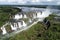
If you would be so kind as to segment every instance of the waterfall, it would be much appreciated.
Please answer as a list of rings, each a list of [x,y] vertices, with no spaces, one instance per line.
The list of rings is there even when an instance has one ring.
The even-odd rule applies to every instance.
[[[7,32],[4,26],[2,28],[1,26],[2,33],[3,35],[7,33]]]
[[[35,19],[36,18],[36,14],[33,14],[33,18]]]
[[[21,13],[21,15],[17,14],[17,16],[16,14],[14,19],[18,19],[17,20],[22,18],[23,17]]]
[[[21,22],[18,22],[19,29],[20,28],[22,27]]]
[[[24,14],[24,18],[27,18],[26,14]]]
[[[13,30],[17,30],[17,24],[14,24],[14,27],[11,23],[11,29]]]
[[[29,20],[30,24],[32,21],[30,18]]]
[[[27,25],[23,20],[23,26],[26,27]]]

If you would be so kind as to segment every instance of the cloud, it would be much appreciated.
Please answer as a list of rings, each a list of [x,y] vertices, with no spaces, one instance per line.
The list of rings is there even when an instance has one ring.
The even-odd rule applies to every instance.
[[[28,5],[33,4],[49,4],[53,5],[51,4],[57,5],[55,4],[60,5],[60,0],[0,0],[0,4],[20,4],[18,5],[25,4],[23,5],[30,4]]]
[[[50,2],[53,0],[46,0]]]
[[[7,0],[0,0],[0,2],[5,2]]]
[[[57,2],[57,5],[60,5],[60,2]]]
[[[31,0],[31,2],[40,2],[40,0]]]
[[[16,2],[18,0],[7,0],[7,2]]]

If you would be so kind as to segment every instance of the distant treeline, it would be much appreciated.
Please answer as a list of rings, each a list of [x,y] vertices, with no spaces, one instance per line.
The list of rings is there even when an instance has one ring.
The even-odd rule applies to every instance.
[[[34,7],[41,8],[45,8],[49,5],[0,5],[0,7]]]
[[[60,9],[60,5],[0,5],[0,7],[32,7],[41,8],[45,8],[50,7]]]
[[[0,7],[32,7],[41,8],[45,8],[49,5],[0,5]]]

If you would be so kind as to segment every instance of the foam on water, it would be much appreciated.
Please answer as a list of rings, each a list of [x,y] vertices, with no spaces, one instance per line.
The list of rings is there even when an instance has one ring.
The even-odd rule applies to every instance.
[[[7,33],[7,32],[4,26],[2,28],[1,26],[2,33],[3,35]]]
[[[17,20],[23,17],[21,13],[21,15],[18,14],[14,16],[16,17],[13,19],[17,19]]]

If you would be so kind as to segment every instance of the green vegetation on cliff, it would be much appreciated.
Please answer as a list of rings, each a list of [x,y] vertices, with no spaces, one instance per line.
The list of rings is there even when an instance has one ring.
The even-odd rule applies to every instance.
[[[20,11],[20,9],[11,7],[0,7],[0,26],[1,26],[7,22],[8,22],[11,16],[14,15]]]

